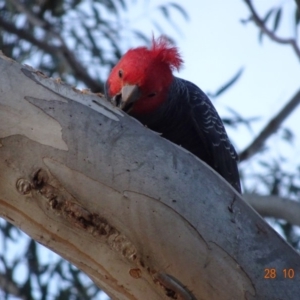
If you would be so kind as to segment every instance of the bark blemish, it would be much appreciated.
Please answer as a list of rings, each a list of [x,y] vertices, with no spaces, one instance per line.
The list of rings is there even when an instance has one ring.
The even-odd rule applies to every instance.
[[[35,189],[40,189],[46,184],[49,179],[49,177],[46,171],[42,169],[39,169],[34,173],[32,182]]]
[[[167,274],[160,273],[156,273],[153,277],[154,282],[162,288],[163,288],[165,293],[170,299],[183,300],[196,300],[195,296],[183,285],[176,279],[174,277]]]
[[[234,205],[236,201],[236,197],[235,194],[232,201],[228,207],[229,212],[232,213],[234,212]]]
[[[135,261],[137,257],[137,251],[135,247],[127,237],[110,224],[106,219],[95,213],[92,213],[77,203],[76,199],[66,192],[63,192],[49,183],[49,176],[46,170],[42,169],[38,169],[34,174],[32,178],[32,182],[28,184],[30,188],[38,191],[47,201],[48,207],[57,215],[64,218],[68,223],[89,233],[96,238],[102,238],[109,245],[111,249],[119,253],[130,261]],[[22,186],[21,181],[19,180],[19,186]]]
[[[138,279],[141,278],[141,270],[138,268],[132,268],[134,269],[130,269],[129,272],[130,276],[134,278],[134,279]]]
[[[28,180],[21,178],[22,179],[18,179],[16,183],[16,187],[18,192],[23,195],[29,194],[31,191],[31,184]]]

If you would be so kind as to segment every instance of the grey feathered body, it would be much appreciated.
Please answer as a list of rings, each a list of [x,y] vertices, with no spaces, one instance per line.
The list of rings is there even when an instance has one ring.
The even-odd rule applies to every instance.
[[[145,115],[138,115],[130,114],[151,129],[162,134],[163,137],[188,150],[212,167],[222,176],[239,192],[241,191],[239,175],[237,166],[238,156],[228,137],[222,122],[212,103],[203,91],[191,82],[175,77],[170,87],[167,100],[154,112]]]

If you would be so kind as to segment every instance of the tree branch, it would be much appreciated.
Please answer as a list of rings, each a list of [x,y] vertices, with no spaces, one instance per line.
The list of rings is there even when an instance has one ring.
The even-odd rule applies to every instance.
[[[277,36],[274,32],[270,30],[265,26],[264,22],[258,15],[253,5],[251,0],[244,0],[248,6],[252,14],[252,18],[253,20],[260,29],[272,40],[278,43],[283,44],[289,44],[294,50],[299,59],[300,59],[300,49],[297,44],[296,40],[291,38],[282,38]]]
[[[295,0],[296,5],[299,13],[300,13],[300,0]]]
[[[16,35],[20,38],[29,42],[46,52],[61,59],[64,59],[73,71],[75,77],[85,83],[88,88],[95,92],[103,92],[103,86],[99,82],[95,80],[86,72],[86,68],[82,66],[76,58],[72,51],[69,50],[69,49],[61,37],[61,36],[56,33],[50,32],[50,33],[60,40],[61,46],[53,46],[46,43],[37,39],[33,35],[22,29],[17,28],[16,26],[0,18],[0,26],[9,32]],[[46,24],[47,29],[50,25],[51,24]],[[46,23],[41,23],[43,26]],[[45,31],[46,28],[42,26]]]
[[[55,55],[60,51],[59,47],[50,45],[37,39],[27,31],[26,30],[15,27],[12,23],[6,22],[4,19],[0,18],[0,27],[11,33],[16,35],[21,39],[25,40],[36,46],[46,52]]]
[[[291,280],[262,280],[265,268],[271,267],[281,271],[289,264],[296,270],[300,269],[299,255],[256,213],[249,206],[233,188],[213,170],[190,153],[155,134],[102,99],[89,94],[78,93],[66,85],[46,78],[37,72],[0,55],[0,92],[0,216],[20,228],[37,241],[52,249],[88,274],[95,283],[115,299],[200,299],[207,300],[255,298],[260,299],[291,299],[300,292],[300,287]]]
[[[17,10],[18,11],[26,16],[29,22],[30,23],[35,26],[43,28],[47,27],[47,25],[49,25],[46,21],[41,19],[34,14],[34,13],[27,9],[27,7],[17,0],[10,0],[10,2],[14,5]]]
[[[249,159],[259,151],[265,142],[272,134],[276,132],[276,131],[284,121],[295,109],[299,104],[300,102],[300,89],[285,106],[266,126],[261,132],[248,147],[239,154],[239,158],[241,162],[242,161]]]
[[[16,283],[8,279],[8,277],[4,274],[0,273],[0,290],[2,290],[4,292],[14,296],[20,299],[25,300],[27,299],[25,295],[21,295],[23,294],[21,290]]]
[[[243,197],[257,212],[263,216],[268,217],[272,217],[285,220],[293,225],[300,226],[300,203],[283,197],[275,196],[271,195],[265,196],[254,194],[244,194]]]

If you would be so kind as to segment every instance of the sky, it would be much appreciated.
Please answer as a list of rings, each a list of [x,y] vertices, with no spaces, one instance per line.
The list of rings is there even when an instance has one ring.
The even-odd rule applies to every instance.
[[[232,108],[245,118],[259,117],[250,130],[244,126],[239,126],[238,130],[230,128],[226,129],[238,152],[242,151],[264,127],[274,115],[276,115],[299,89],[300,71],[299,60],[290,46],[277,44],[265,36],[260,44],[258,38],[259,31],[254,23],[242,24],[241,19],[248,19],[250,15],[249,10],[243,0],[213,0],[209,1],[199,0],[171,1],[184,7],[189,16],[189,21],[184,20],[182,16],[173,10],[170,14],[177,30],[163,19],[162,14],[157,8],[163,2],[156,0],[149,1],[145,0],[136,2],[126,13],[129,17],[128,26],[139,29],[149,36],[153,35],[158,36],[159,32],[153,25],[152,19],[157,21],[163,29],[165,33],[174,39],[185,61],[183,69],[175,75],[194,82],[205,92],[214,92],[229,80],[243,67],[244,71],[238,82],[213,102],[221,116],[232,116],[227,108]],[[283,125],[293,131],[295,135],[295,140],[292,146],[282,142],[279,137],[272,137],[268,142],[268,146],[272,147],[272,151],[266,154],[268,158],[280,155],[288,157],[287,168],[293,169],[300,161],[299,107],[298,107]],[[281,25],[278,29],[278,35],[285,37],[292,37],[294,30],[293,21],[295,4],[293,0],[273,1],[262,0],[253,2],[260,16],[264,16],[272,6],[284,7]],[[247,168],[258,168],[254,158],[252,163],[247,163]],[[272,20],[270,20],[269,28],[273,26]],[[136,41],[130,41],[132,45]],[[243,168],[243,163],[239,165]]]

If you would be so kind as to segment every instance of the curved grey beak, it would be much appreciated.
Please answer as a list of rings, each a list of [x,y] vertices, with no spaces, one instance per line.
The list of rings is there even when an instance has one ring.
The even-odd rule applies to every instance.
[[[137,101],[139,99],[140,95],[140,91],[138,86],[136,85],[126,85],[122,88],[121,92],[120,99],[119,103],[115,103],[117,104],[116,106],[123,110],[126,110],[126,107],[128,107],[128,105],[133,103]]]

